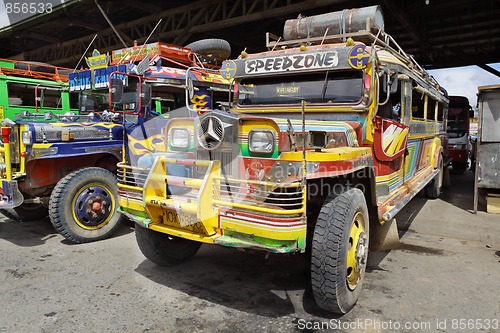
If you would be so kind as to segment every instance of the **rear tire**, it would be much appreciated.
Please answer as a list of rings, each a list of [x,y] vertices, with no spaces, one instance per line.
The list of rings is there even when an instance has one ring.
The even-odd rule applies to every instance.
[[[67,175],[59,181],[52,192],[49,202],[49,214],[51,222],[57,231],[67,239],[76,243],[85,243],[109,238],[120,225],[121,215],[117,210],[118,206],[118,194],[116,175],[105,169],[94,167],[89,167],[78,170]]]
[[[168,235],[136,225],[135,228],[136,240],[141,251],[146,258],[156,264],[162,266],[171,266],[178,265],[196,254],[201,246],[201,242],[196,242],[189,240]]]
[[[39,220],[45,218],[48,214],[48,208],[40,204],[35,204],[31,203],[27,204],[25,203],[17,207],[6,209],[0,209],[0,213],[10,219],[16,221],[28,221]]]
[[[369,231],[369,218],[367,205],[362,191],[356,188],[347,191],[336,197],[331,196],[326,199],[320,211],[314,231],[311,253],[311,280],[313,295],[319,307],[332,312],[344,314],[353,308],[359,297],[364,278],[368,253]]]

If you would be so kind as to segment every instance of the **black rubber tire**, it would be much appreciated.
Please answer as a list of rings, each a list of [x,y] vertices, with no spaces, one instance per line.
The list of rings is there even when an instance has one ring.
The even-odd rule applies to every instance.
[[[149,260],[154,263],[161,266],[171,266],[178,265],[196,254],[201,246],[202,243],[189,240],[172,236],[142,227],[136,224],[135,229],[136,239],[139,247],[144,256]]]
[[[203,56],[211,60],[221,61],[225,60],[229,58],[231,54],[231,49],[230,44],[226,41],[222,39],[204,39],[196,41],[186,45],[185,47],[190,49],[194,52]]]
[[[439,165],[439,171],[431,181],[426,186],[426,192],[427,198],[434,200],[435,199],[439,198],[439,197],[441,193],[443,181],[443,173],[444,171],[443,160],[444,159],[440,158]]]
[[[347,191],[335,197],[331,196],[326,199],[320,211],[314,230],[311,253],[311,280],[313,295],[319,307],[326,310],[343,314],[352,309],[358,300],[363,284],[368,253],[369,229],[369,217],[367,205],[362,191],[356,188]],[[348,265],[348,255],[350,251],[358,252],[359,247],[361,257],[365,259],[360,261],[359,269],[355,266],[357,279],[354,286],[349,286],[348,280],[349,276],[353,272]],[[365,231],[359,232],[359,239],[364,239],[363,243],[357,243],[356,247],[349,245],[355,242],[351,237],[351,227]],[[356,227],[360,224],[358,219],[363,218],[364,228]],[[354,221],[358,222],[355,227]]]
[[[39,220],[45,218],[48,214],[48,208],[40,204],[35,204],[29,203],[31,204],[23,204],[17,207],[8,209],[0,209],[0,213],[10,219],[16,221],[28,221]]]
[[[49,215],[51,222],[57,231],[67,239],[76,243],[85,243],[109,238],[116,230],[119,226],[122,218],[121,213],[117,212],[118,204],[118,193],[116,176],[111,172],[105,169],[96,167],[88,167],[70,173],[59,181],[52,192],[49,202]],[[77,198],[87,190],[89,194],[89,199],[93,189],[103,190],[107,199],[110,201],[108,212],[105,216],[103,221],[94,226],[89,226],[83,225],[85,221],[77,221],[75,217],[76,216],[75,207]]]

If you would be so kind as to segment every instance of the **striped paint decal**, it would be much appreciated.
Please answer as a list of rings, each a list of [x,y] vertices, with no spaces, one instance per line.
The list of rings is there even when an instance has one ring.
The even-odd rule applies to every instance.
[[[405,160],[404,175],[404,180],[406,181],[413,177],[416,171],[417,164],[417,160],[420,144],[420,140],[416,140],[412,141],[409,141],[407,146],[408,154]],[[387,175],[377,176],[376,179],[377,186],[381,185],[385,185],[389,187],[389,193],[396,189],[403,184],[403,174],[399,171],[397,171]]]
[[[412,176],[413,177],[416,171],[417,167],[418,156],[419,154],[421,142],[420,140],[412,140],[408,142],[407,149],[409,154],[408,155],[405,160],[405,181],[409,180]]]
[[[393,191],[395,189],[401,185],[403,183],[401,175],[399,171],[387,175],[376,177],[377,186],[380,185],[387,185],[389,188],[389,192]]]
[[[305,125],[306,131],[321,131],[338,132],[345,133],[349,146],[353,146],[355,141],[357,141],[356,133],[353,127],[345,122],[337,121],[310,121],[308,120]],[[288,121],[285,119],[274,118],[276,119],[272,119],[277,123],[280,128],[280,131],[286,131],[288,128]],[[295,132],[302,132],[302,122],[298,120],[291,120],[292,126]]]

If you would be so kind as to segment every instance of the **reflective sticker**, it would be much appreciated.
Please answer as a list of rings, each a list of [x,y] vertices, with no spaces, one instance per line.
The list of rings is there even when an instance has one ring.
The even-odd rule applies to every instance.
[[[349,50],[348,62],[351,67],[355,69],[362,69],[366,67],[370,58],[370,54],[366,51],[366,46],[362,44],[358,45],[356,45],[352,47],[350,51]]]
[[[228,61],[224,61],[220,69],[221,76],[226,79],[228,80],[232,79],[236,75],[236,71],[237,67],[235,62],[231,60],[226,60]]]

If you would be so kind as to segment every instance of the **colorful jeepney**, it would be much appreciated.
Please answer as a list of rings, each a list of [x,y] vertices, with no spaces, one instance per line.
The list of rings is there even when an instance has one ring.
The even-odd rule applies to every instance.
[[[2,124],[3,145],[0,151],[2,160],[0,212],[13,220],[35,220],[48,215],[56,230],[69,240],[78,243],[88,242],[107,238],[118,228],[121,214],[117,212],[118,198],[116,183],[117,164],[122,158],[123,141],[130,143],[131,155],[142,154],[155,144],[156,134],[143,125],[148,119],[156,118],[157,123],[165,125],[171,110],[186,105],[186,79],[192,83],[193,94],[187,103],[200,110],[211,106],[215,99],[211,89],[225,88],[224,99],[227,95],[227,86],[220,75],[209,73],[190,49],[162,43],[162,51],[142,55],[139,63],[129,58],[118,64],[108,66],[109,56],[99,54],[95,51],[86,61],[92,69],[69,73],[69,89],[79,100],[78,112],[60,115],[49,112],[40,113],[26,111],[19,114],[9,122]],[[114,99],[109,98],[109,90],[115,90]],[[142,46],[137,46],[130,51],[139,50]],[[171,67],[162,66],[161,61]]]
[[[59,114],[77,110],[78,104],[77,98],[69,93],[68,84],[68,75],[71,71],[70,69],[58,67],[47,64],[35,62],[16,61],[5,59],[0,59],[0,121],[6,118],[15,119],[16,114],[27,111],[41,114],[48,112]]]
[[[423,188],[430,198],[437,198],[441,190],[444,156],[442,144],[448,101],[445,90],[383,31],[383,16],[377,6],[286,21],[283,39],[268,34],[268,51],[256,54],[241,53],[239,59],[224,61],[220,73],[234,83],[234,96],[230,112],[214,111],[192,119],[184,118],[170,119],[163,130],[166,152],[143,157],[136,165],[119,164],[120,210],[136,222],[136,236],[139,247],[147,258],[161,266],[180,263],[196,253],[202,243],[280,253],[310,252],[313,295],[321,308],[342,313],[349,311],[358,299],[364,277],[370,236],[379,245],[387,244],[384,237],[394,232],[394,216]]]

